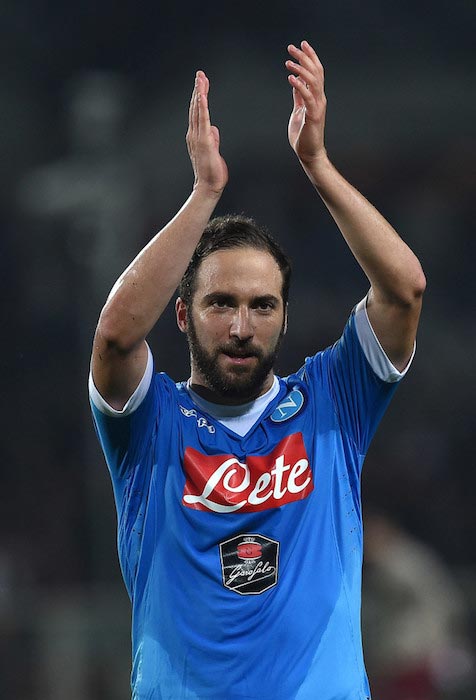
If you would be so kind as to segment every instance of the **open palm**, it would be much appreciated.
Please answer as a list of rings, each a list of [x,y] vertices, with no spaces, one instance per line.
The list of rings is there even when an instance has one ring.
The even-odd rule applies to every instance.
[[[293,88],[293,107],[288,126],[288,137],[291,146],[303,163],[308,163],[320,157],[325,152],[324,137],[326,102],[324,91],[324,75],[323,68],[317,56],[311,46],[306,42],[301,42],[301,50],[293,45],[288,46],[288,50],[294,61],[290,60],[286,61],[286,66],[290,72],[289,81]]]

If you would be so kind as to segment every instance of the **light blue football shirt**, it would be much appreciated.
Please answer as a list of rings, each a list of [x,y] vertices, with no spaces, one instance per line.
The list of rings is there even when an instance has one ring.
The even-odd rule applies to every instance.
[[[118,517],[118,548],[123,577],[132,602],[133,657],[132,700],[364,700],[371,697],[363,660],[360,624],[362,544],[360,481],[362,463],[372,437],[402,375],[388,361],[370,328],[363,305],[352,315],[338,343],[306,360],[300,371],[278,382],[277,394],[243,436],[194,403],[185,383],[175,384],[165,373],[153,375],[151,362],[143,380],[140,400],[123,412],[108,410],[90,381],[94,421],[111,475]]]

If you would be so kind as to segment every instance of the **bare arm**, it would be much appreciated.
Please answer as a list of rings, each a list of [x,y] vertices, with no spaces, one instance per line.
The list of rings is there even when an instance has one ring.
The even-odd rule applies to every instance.
[[[324,143],[326,100],[324,92],[324,70],[314,50],[307,42],[301,42],[301,49],[291,45],[287,48],[293,60],[286,61],[286,66],[290,72],[289,81],[293,88],[293,111],[290,118],[288,132],[290,143],[307,175],[329,210],[351,250],[371,283],[368,301],[368,314],[373,327],[382,345],[393,364],[400,370],[405,367],[412,353],[421,307],[422,297],[425,287],[425,278],[418,259],[383,216],[353,187],[338,172],[328,158]]]
[[[228,180],[227,166],[220,154],[218,128],[210,124],[208,105],[209,80],[202,71],[198,71],[190,104],[187,144],[195,176],[195,181],[192,193],[178,213],[148,244],[133,261],[116,282],[101,313],[95,335],[92,356],[92,370],[94,382],[100,393],[113,408],[121,410],[136,388],[145,370],[147,355],[145,339],[163,312],[180,281],[201,236]]]

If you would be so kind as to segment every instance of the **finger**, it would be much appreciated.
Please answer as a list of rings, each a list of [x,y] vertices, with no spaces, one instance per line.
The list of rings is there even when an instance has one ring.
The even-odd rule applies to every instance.
[[[220,144],[220,136],[219,132],[218,127],[217,127],[213,125],[209,128],[211,128],[211,132],[215,141],[217,148],[219,148]]]
[[[189,131],[192,132],[198,130],[198,119],[197,96],[198,71],[195,78],[194,88],[192,92],[189,109]]]
[[[291,43],[288,47],[288,52],[294,60],[304,67],[311,71],[315,69],[316,65],[312,58],[303,51]]]
[[[198,79],[197,88],[197,99],[198,121],[198,133],[199,137],[208,134],[210,131],[210,118],[208,104],[208,100],[209,80],[203,71],[199,71],[197,75]]]
[[[315,51],[311,45],[305,40],[301,42],[301,48],[302,52],[312,60],[315,65],[323,71],[323,67],[321,62]]]
[[[292,90],[293,102],[293,106],[294,110],[300,109],[304,106],[304,102],[303,98],[298,90],[293,86]],[[291,79],[289,82],[292,84]],[[293,76],[289,76],[290,79]]]
[[[319,71],[323,73],[323,67],[315,51],[307,41],[302,41],[299,48],[292,44],[288,45],[288,51],[292,57],[303,65],[309,68],[316,67]]]
[[[304,83],[302,79],[291,74],[288,79],[293,88],[295,95],[295,107],[300,108],[305,107],[307,113],[311,116],[315,115],[315,110],[317,103],[316,99],[309,88],[309,86]]]
[[[200,70],[199,72],[198,70],[198,76],[200,81],[203,81],[203,86],[207,95],[208,95],[209,89],[209,80],[207,76],[204,71]]]
[[[300,50],[292,44],[288,46],[288,51],[295,61],[287,61],[287,67],[301,77],[304,82],[311,87],[313,93],[317,96],[324,93],[324,70],[314,50],[307,41],[302,41]],[[300,71],[299,66],[304,69]]]
[[[317,74],[315,70],[311,70],[299,64],[289,60],[287,60],[285,64],[287,69],[297,77],[301,79],[303,83],[315,92],[322,88],[322,82]]]

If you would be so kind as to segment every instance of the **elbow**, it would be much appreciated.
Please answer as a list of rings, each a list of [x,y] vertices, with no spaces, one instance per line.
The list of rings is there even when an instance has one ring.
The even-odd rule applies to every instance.
[[[393,306],[408,310],[420,308],[422,303],[422,299],[426,288],[426,278],[420,265],[408,275],[408,270],[405,275],[397,274],[390,283],[387,282],[386,290],[383,290],[383,297],[387,303]]]
[[[420,265],[419,268],[414,278],[409,286],[410,291],[411,301],[421,303],[422,298],[426,289],[426,277]]]
[[[412,264],[403,275],[399,284],[400,294],[397,294],[401,305],[406,307],[421,306],[423,296],[426,289],[426,278],[419,260],[415,257]]]
[[[414,297],[421,300],[426,289],[427,282],[426,277],[420,264],[419,266],[419,271],[416,277],[414,284]]]
[[[400,306],[410,309],[420,309],[422,304],[423,297],[426,287],[426,278],[420,267],[420,271],[405,285],[405,289],[398,300]]]
[[[419,261],[418,262],[418,266],[415,283],[416,291],[417,296],[422,297],[426,289],[427,280],[425,274]]]

